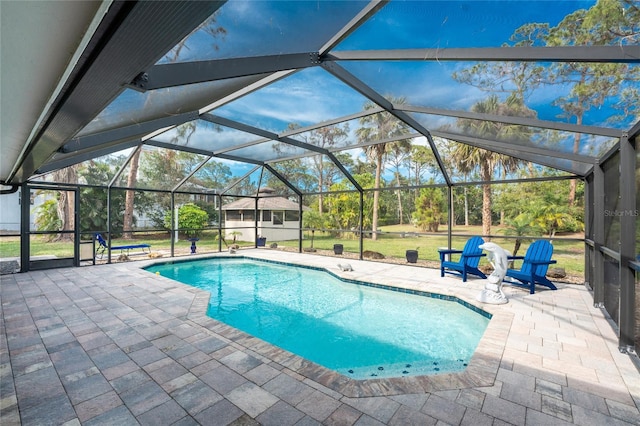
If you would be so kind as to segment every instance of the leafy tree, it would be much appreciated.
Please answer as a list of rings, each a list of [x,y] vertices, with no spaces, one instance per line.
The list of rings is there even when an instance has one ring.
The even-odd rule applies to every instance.
[[[218,209],[215,204],[204,201],[198,200],[193,203],[208,214],[209,223],[214,222],[219,223],[219,213]]]
[[[89,185],[97,185],[81,188],[80,193],[81,198],[80,207],[80,232],[92,232],[108,230],[107,215],[107,189],[102,186],[109,182],[116,172],[116,164],[121,163],[124,158],[118,157],[113,159],[107,158],[103,160],[95,159],[83,164],[78,171],[79,177]],[[125,212],[125,196],[123,191],[112,191],[110,201],[112,212]],[[111,226],[112,236],[121,236],[123,228],[123,214],[111,214]],[[135,224],[135,216],[132,223]]]
[[[438,232],[439,225],[446,218],[446,197],[444,188],[434,187],[420,188],[420,195],[416,203],[416,210],[413,214],[413,218],[415,223],[421,230],[431,232]]]
[[[345,123],[342,125],[337,125],[329,126],[311,131],[306,141],[311,144],[326,149],[343,143],[347,138],[349,134],[349,124]],[[318,206],[320,214],[324,212],[323,197],[322,193],[330,182],[325,174],[326,162],[323,155],[316,155],[311,158],[314,170],[316,174],[318,191],[322,192],[318,196]],[[332,163],[329,167],[333,167]]]
[[[413,145],[411,148],[411,152],[409,157],[410,161],[410,168],[413,172],[414,178],[413,184],[417,186],[422,184],[424,173],[429,170],[439,170],[433,152],[429,147],[421,145]]]
[[[218,11],[217,11],[199,25],[195,32],[202,32],[210,37],[211,47],[214,51],[219,49],[219,41],[223,41],[228,31],[223,27],[217,24]],[[167,62],[175,62],[179,60],[185,60],[182,54],[185,48],[187,52],[191,50],[188,44],[190,40],[190,37],[186,37],[181,41],[168,52],[163,59]]]
[[[236,195],[246,195],[255,196],[258,190],[258,186],[256,182],[253,181],[249,178],[242,180],[236,184],[231,192]]]
[[[367,161],[363,161],[359,158],[356,158],[352,170],[352,174],[364,174],[368,173],[371,174],[375,174],[376,167],[375,163]]]
[[[629,103],[627,113],[637,112],[639,108],[638,84],[640,77],[637,67],[632,67],[628,64],[610,63],[599,64],[575,62],[552,63],[548,71],[546,83],[561,85],[571,84],[570,93],[555,100],[554,104],[562,108],[564,117],[575,120],[576,124],[582,124],[586,113],[591,110],[599,108],[607,103],[616,108],[612,100],[625,92],[625,98],[635,99],[635,104]],[[640,42],[640,24],[638,20],[629,20],[639,16],[637,5],[617,0],[599,0],[591,9],[580,9],[568,15],[557,25],[539,34],[547,46],[591,45],[636,44]],[[582,136],[576,132],[573,143],[573,153],[579,153]],[[573,179],[569,196],[569,207],[575,203],[576,181]]]
[[[211,159],[201,167],[184,183],[180,186],[179,190],[184,191],[202,192],[204,191],[209,192],[225,188],[228,184],[232,176],[231,168],[227,164]],[[185,176],[189,174],[199,166],[203,159],[202,156],[186,153],[182,153],[178,158]]]
[[[178,227],[183,233],[189,237],[196,237],[200,235],[203,229],[208,225],[209,217],[207,213],[196,205],[192,203],[188,203],[181,206],[178,210]],[[172,229],[171,212],[167,212],[165,215],[164,222],[165,228]]]
[[[517,62],[482,62],[453,73],[452,78],[458,82],[471,85],[479,89],[493,94],[502,93],[508,96],[514,96],[523,103],[542,83],[543,66],[536,62],[521,61]],[[517,29],[505,45],[515,47],[541,45],[540,34],[546,33],[546,26],[538,24],[530,23]]]
[[[185,165],[183,161],[186,157],[194,156],[194,154],[180,152],[180,151],[164,149],[155,149],[151,148],[141,158],[139,167],[141,174],[142,184],[147,187],[157,189],[171,189],[185,177],[187,173]]]
[[[133,235],[132,233],[127,231],[132,230],[134,225],[134,213],[135,190],[127,190],[126,193],[125,200],[123,224],[123,229],[126,231],[122,234],[124,239],[131,239]],[[138,171],[140,154],[142,149],[138,146],[131,160],[130,165],[127,182],[127,188],[136,188],[137,176]]]
[[[351,183],[346,178],[332,185],[330,191],[350,191],[348,192],[341,192],[327,195],[328,216],[333,222],[336,228],[347,230],[353,229],[359,227],[359,220],[360,198],[358,192],[353,190]],[[363,199],[363,228],[368,229],[371,225],[371,213],[373,210],[373,198],[364,196]],[[352,176],[363,189],[372,188],[374,183],[374,177],[370,174],[357,174]]]
[[[140,186],[168,190],[174,187],[194,170],[195,166],[201,163],[203,156],[196,154],[171,150],[157,149],[150,149],[140,158]],[[198,175],[197,179],[189,180],[184,189],[190,189],[200,192],[209,187],[215,187],[220,182],[224,182],[231,173],[228,166],[209,162],[199,170],[204,172]],[[169,193],[155,193],[153,203],[146,212],[156,226],[164,226],[164,220],[166,213],[170,208],[171,198]],[[201,187],[194,188],[194,184]]]
[[[546,65],[530,62],[493,62],[479,64],[453,74],[454,79],[493,93],[500,92],[509,94],[523,101],[530,94],[546,85],[570,86],[570,93],[557,99],[552,103],[562,109],[564,118],[582,124],[587,113],[604,105],[621,111],[620,115],[612,118],[618,122],[622,121],[629,122],[640,113],[640,68],[620,63],[555,62]],[[508,46],[631,45],[640,43],[640,11],[635,0],[599,0],[591,8],[578,10],[568,15],[554,27],[547,23],[529,23],[517,29],[511,37]],[[577,182],[573,179],[568,196],[570,207],[575,203]],[[576,132],[573,139],[572,151],[579,154],[582,135]]]
[[[59,216],[58,205],[58,199],[48,199],[38,206],[36,210],[35,226],[38,231],[57,231],[62,229],[63,223]],[[49,242],[55,238],[52,234],[48,236]]]
[[[522,214],[530,217],[533,225],[535,225],[536,218],[542,215],[542,207],[552,205],[561,206],[562,211],[572,218],[563,218],[560,228],[556,229],[556,232],[577,232],[583,229],[584,184],[580,182],[577,187],[575,206],[568,206],[567,199],[570,189],[570,183],[566,180],[550,180],[541,182],[526,182],[515,185],[504,185],[496,202],[496,206],[505,211],[506,223]]]
[[[311,241],[310,248],[313,249],[314,242],[314,238],[316,229],[321,229],[327,227],[325,226],[327,219],[324,214],[314,210],[309,210],[304,212],[303,213],[303,227],[311,230]]]
[[[58,218],[61,222],[60,231],[71,231],[75,229],[75,205],[74,192],[62,190],[57,193],[57,200]],[[52,175],[53,181],[58,183],[73,184],[78,184],[77,164],[68,167],[54,171]],[[53,239],[56,241],[73,241],[74,237],[73,233],[60,233]]]
[[[272,165],[274,169],[288,180],[291,184],[302,192],[309,192],[315,190],[315,177],[308,173],[308,169],[303,159],[297,159],[285,160]],[[273,175],[270,174],[266,184],[278,192],[286,193],[290,191],[285,184]]]
[[[410,140],[404,140],[390,144],[388,155],[389,161],[391,163],[397,187],[402,186],[401,180],[402,178],[401,168],[408,160],[410,156],[412,147]],[[399,224],[403,224],[403,208],[401,190],[398,189],[395,191],[397,199],[397,208]]]
[[[466,226],[478,224],[482,224],[482,188],[474,185],[472,186],[465,185],[460,187],[454,187],[453,206],[454,211],[453,224],[462,223]]]
[[[329,187],[335,182],[345,177],[341,170],[332,162],[327,161],[324,167],[325,175],[325,182],[327,187]],[[352,156],[347,152],[338,152],[333,155],[343,167],[348,170],[353,170],[355,167],[355,162]]]
[[[538,227],[551,238],[555,237],[556,232],[567,227],[572,225],[573,218],[570,215],[566,206],[551,204],[539,206],[533,213],[534,216],[532,224]]]
[[[359,143],[366,143],[379,140],[380,141],[404,134],[408,132],[408,126],[387,112],[384,112],[370,115],[360,118],[360,128],[356,130]],[[380,188],[383,165],[385,158],[388,153],[389,144],[384,142],[373,145],[368,145],[363,148],[367,157],[375,163],[375,179],[374,188]],[[379,191],[374,191],[372,224],[372,228],[376,230],[378,226],[379,204]],[[367,102],[364,106],[364,111],[376,108],[376,105],[371,102]],[[406,103],[406,99],[400,98],[391,101],[395,104],[402,104]],[[372,235],[374,240],[378,238],[375,232]]]

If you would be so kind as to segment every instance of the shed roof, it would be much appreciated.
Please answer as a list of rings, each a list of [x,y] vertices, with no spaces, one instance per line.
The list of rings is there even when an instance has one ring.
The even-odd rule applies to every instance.
[[[264,197],[258,199],[258,210],[292,210],[296,211],[299,210],[299,204],[297,203],[282,197]],[[225,205],[221,208],[224,210],[251,210],[255,209],[255,199],[249,198],[243,198]],[[310,210],[307,206],[303,206],[304,211]]]

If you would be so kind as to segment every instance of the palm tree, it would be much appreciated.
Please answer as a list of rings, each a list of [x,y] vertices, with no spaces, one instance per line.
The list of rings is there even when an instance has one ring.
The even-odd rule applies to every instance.
[[[407,133],[408,127],[405,123],[401,122],[388,112],[384,112],[362,117],[360,120],[361,127],[355,131],[360,143],[365,143],[377,140],[383,140]],[[388,152],[390,145],[389,143],[378,143],[380,144],[370,145],[363,147],[365,153],[369,159],[375,163],[376,168],[375,172],[374,193],[372,221],[372,239],[376,240],[377,236],[379,201],[379,191],[384,160]],[[364,110],[371,110],[377,106],[371,102],[367,102],[364,106]],[[391,99],[393,104],[403,104],[407,101],[403,98]]]
[[[537,206],[537,210],[533,213],[534,217],[534,224],[536,225],[552,239],[554,238],[557,231],[562,228],[574,218],[567,212],[567,207],[549,203],[550,204]]]
[[[533,218],[528,214],[522,213],[510,220],[506,220],[507,227],[505,230],[505,235],[516,237],[512,255],[516,257],[525,236],[534,236],[538,234],[538,227],[533,224]]]
[[[323,214],[314,210],[310,210],[303,213],[303,228],[311,228],[311,236],[310,247],[314,252],[314,238],[316,229],[324,227],[325,223],[325,218]]]
[[[450,158],[460,172],[467,175],[478,169],[480,177],[483,182],[482,230],[483,236],[489,237],[491,231],[491,188],[490,184],[495,170],[501,168],[508,173],[516,171],[521,161],[512,157],[496,153],[464,144],[458,143],[452,150]],[[463,133],[472,135],[486,139],[507,139],[511,141],[522,141],[529,140],[530,132],[526,127],[487,121],[461,119],[457,121]],[[522,111],[527,109],[516,96],[511,96],[503,103],[499,102],[497,96],[491,96],[485,100],[477,103],[471,108],[473,112],[489,114],[510,115],[522,115]]]

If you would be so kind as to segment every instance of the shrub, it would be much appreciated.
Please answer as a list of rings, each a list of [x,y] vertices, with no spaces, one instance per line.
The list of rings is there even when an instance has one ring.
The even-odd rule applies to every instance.
[[[203,228],[207,226],[209,219],[209,214],[194,204],[190,203],[180,207],[178,211],[178,226],[183,234],[189,237],[196,237],[200,235]],[[170,211],[165,214],[164,224],[167,229],[172,229],[171,214]]]
[[[49,199],[36,208],[35,226],[38,231],[57,231],[62,229],[62,221],[59,216],[57,208],[58,206],[58,201],[54,199]]]

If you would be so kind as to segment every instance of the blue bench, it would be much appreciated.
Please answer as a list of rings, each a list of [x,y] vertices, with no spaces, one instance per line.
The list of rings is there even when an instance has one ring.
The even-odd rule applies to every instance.
[[[120,250],[122,255],[123,254],[129,255],[129,251],[135,249],[141,249],[143,254],[147,254],[150,253],[150,244],[132,244],[130,245],[112,246],[110,250]],[[96,255],[99,255],[101,259],[105,252],[109,247],[106,241],[100,234],[96,234],[96,240],[100,244],[96,250]]]

